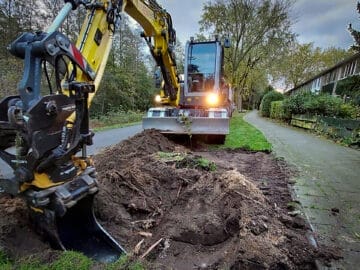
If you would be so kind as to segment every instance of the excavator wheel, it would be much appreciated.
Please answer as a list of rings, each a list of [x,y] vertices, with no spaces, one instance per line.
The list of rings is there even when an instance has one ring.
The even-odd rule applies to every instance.
[[[93,205],[95,192],[91,191],[96,187],[87,177],[81,176],[74,180],[52,189],[40,191],[30,191],[27,196],[33,201],[29,203],[31,219],[36,231],[48,241],[54,249],[78,251],[89,257],[101,262],[115,262],[125,251],[104,229],[98,222],[94,214]],[[42,204],[46,206],[37,209],[31,204],[36,203],[38,208]],[[83,181],[85,177],[86,181]]]

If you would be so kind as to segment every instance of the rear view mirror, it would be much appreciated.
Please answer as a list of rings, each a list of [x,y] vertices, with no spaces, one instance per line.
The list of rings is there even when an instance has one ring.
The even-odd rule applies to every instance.
[[[226,48],[230,48],[231,44],[230,39],[229,38],[225,38],[224,43],[224,47]]]

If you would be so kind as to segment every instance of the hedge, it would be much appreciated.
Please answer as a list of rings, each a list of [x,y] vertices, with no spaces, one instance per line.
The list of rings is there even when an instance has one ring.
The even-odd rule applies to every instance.
[[[270,114],[270,118],[277,119],[283,119],[285,118],[285,114],[283,106],[283,101],[279,100],[281,101],[275,101],[271,102]]]
[[[271,102],[276,101],[283,100],[284,98],[283,94],[280,93],[275,91],[271,91],[264,95],[264,96],[261,102],[260,107],[260,112],[262,116],[268,117],[270,116]]]
[[[308,92],[306,93],[301,93],[291,96],[284,100],[283,105],[285,115],[289,115],[304,114],[324,116],[345,118],[348,119],[354,119],[359,118],[360,114],[360,110],[358,106],[353,105],[349,103],[345,103],[342,99],[328,94],[324,94],[318,95]]]

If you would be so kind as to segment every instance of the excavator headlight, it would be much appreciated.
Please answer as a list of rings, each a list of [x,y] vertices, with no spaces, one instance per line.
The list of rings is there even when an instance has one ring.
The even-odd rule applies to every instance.
[[[219,99],[218,95],[215,93],[209,93],[206,100],[207,100],[208,105],[213,106],[214,106],[218,105]]]
[[[155,100],[156,103],[160,103],[161,101],[161,96],[160,95],[156,95],[154,100]]]

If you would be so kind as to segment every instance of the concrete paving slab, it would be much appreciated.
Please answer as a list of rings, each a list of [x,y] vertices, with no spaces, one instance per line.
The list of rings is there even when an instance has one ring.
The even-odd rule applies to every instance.
[[[318,242],[322,244],[340,247],[343,252],[344,259],[333,263],[331,267],[320,266],[320,269],[360,269],[360,170],[360,151],[338,145],[326,139],[320,138],[300,129],[278,124],[260,117],[257,112],[253,111],[247,114],[244,119],[264,133],[266,137],[273,146],[273,151],[278,158],[282,158],[298,169],[299,173],[293,186],[297,198],[303,206],[305,214],[310,221]]]
[[[310,219],[310,222],[318,224],[329,225],[335,226],[339,228],[346,228],[346,226],[342,225],[342,223],[337,216],[335,216],[330,212],[332,211],[320,209],[306,208],[305,210],[307,214]]]
[[[328,192],[327,194],[326,191],[318,189],[317,187],[311,186],[304,186],[298,187],[300,186],[294,186],[294,190],[296,191],[296,194],[306,196],[310,196],[321,197],[328,196]]]

